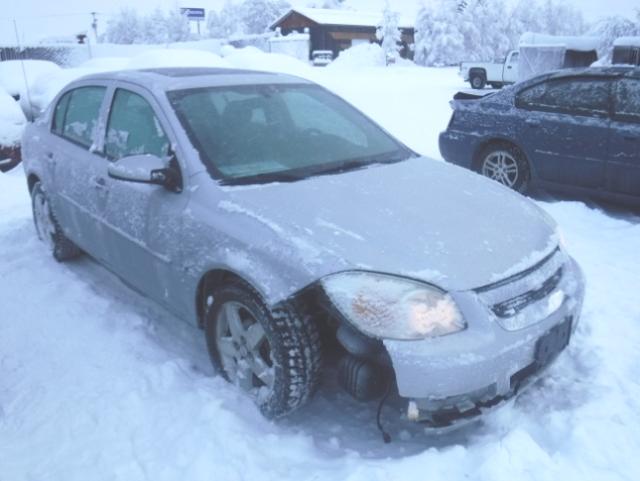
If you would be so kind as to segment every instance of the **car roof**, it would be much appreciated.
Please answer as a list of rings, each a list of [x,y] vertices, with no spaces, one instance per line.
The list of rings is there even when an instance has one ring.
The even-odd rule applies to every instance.
[[[100,81],[124,81],[144,87],[158,89],[167,91],[172,90],[213,86],[226,86],[260,84],[270,84],[313,83],[307,80],[287,74],[250,70],[225,68],[189,67],[172,67],[170,68],[157,68],[113,71],[87,75],[78,80],[83,82],[95,80]]]
[[[559,79],[571,77],[621,77],[640,78],[640,68],[634,66],[618,65],[612,66],[594,67],[563,69],[542,74],[524,82],[528,85],[551,79]]]

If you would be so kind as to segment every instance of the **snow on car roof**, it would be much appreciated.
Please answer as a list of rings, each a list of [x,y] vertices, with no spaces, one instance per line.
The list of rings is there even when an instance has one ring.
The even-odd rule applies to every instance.
[[[272,24],[271,28],[277,27],[280,22],[293,13],[298,13],[321,25],[337,25],[348,26],[371,27],[377,27],[382,19],[382,13],[374,11],[350,10],[327,9],[315,8],[296,8],[290,10]],[[401,16],[399,27],[407,29],[414,28],[414,22],[407,18]]]
[[[555,36],[551,35],[528,32],[521,36],[519,44],[520,47],[530,47],[534,46],[541,47],[563,47],[569,50],[580,51],[588,51],[597,50],[600,43],[600,37],[574,36]]]
[[[621,37],[615,40],[614,42],[614,46],[636,47],[640,47],[640,36],[631,37],[633,36],[629,37]]]

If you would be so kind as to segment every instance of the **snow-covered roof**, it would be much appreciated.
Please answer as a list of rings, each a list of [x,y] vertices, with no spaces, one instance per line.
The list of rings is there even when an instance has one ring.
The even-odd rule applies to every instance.
[[[616,39],[613,46],[637,47],[640,47],[640,37],[621,37],[617,39]]]
[[[290,10],[272,24],[271,28],[277,27],[279,23],[294,12],[308,18],[319,25],[335,25],[346,26],[369,27],[377,27],[382,19],[383,13],[379,11],[346,10],[338,9],[304,8],[295,8]],[[400,15],[400,28],[410,29],[415,27],[413,21]]]
[[[521,35],[519,46],[524,47],[538,46],[539,47],[563,47],[569,50],[582,51],[589,51],[596,50],[600,44],[600,37],[574,36],[557,36],[528,32]]]

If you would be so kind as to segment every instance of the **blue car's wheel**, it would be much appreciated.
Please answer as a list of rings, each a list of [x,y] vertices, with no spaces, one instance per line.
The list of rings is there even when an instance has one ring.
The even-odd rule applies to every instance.
[[[512,189],[522,193],[528,189],[530,177],[530,169],[525,156],[518,148],[512,145],[504,143],[491,145],[480,154],[479,171],[482,175],[498,182]]]

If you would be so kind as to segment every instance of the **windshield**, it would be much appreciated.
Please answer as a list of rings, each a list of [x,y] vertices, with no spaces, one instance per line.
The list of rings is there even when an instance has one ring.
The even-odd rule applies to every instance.
[[[212,175],[228,183],[250,183],[272,181],[292,181],[311,176],[345,171],[375,163],[399,161],[412,156],[410,152],[371,121],[341,99],[317,85],[260,85],[201,88],[169,92],[168,97],[191,141]]]

